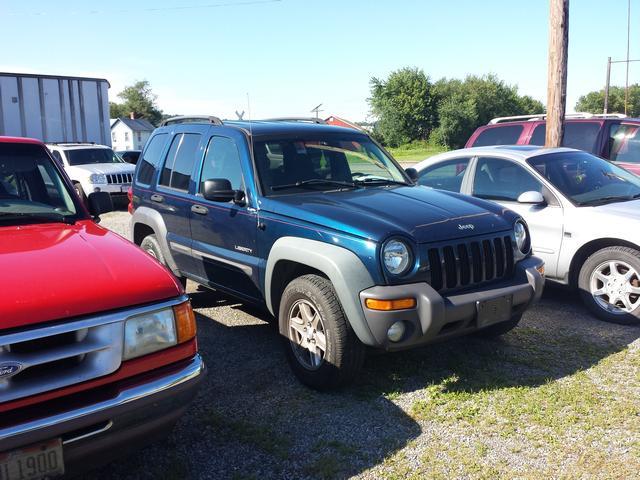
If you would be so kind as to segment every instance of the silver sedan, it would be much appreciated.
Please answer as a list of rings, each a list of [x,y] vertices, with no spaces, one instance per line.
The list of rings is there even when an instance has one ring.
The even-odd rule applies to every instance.
[[[579,289],[582,298],[587,307],[602,320],[625,324],[640,324],[640,178],[607,161],[582,151],[565,148],[543,148],[531,146],[501,146],[463,149],[430,157],[416,165],[419,185],[457,192],[496,202],[519,213],[528,222],[534,254],[545,260],[547,279]]]

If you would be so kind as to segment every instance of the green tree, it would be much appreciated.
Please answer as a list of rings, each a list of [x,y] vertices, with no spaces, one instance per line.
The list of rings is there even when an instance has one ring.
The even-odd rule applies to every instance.
[[[415,140],[426,140],[435,125],[436,111],[434,100],[431,91],[432,86],[427,76],[423,71],[416,68],[405,68],[392,72],[386,80],[371,77],[371,98],[368,99],[373,113],[378,119],[375,129],[376,135],[387,145],[396,146]]]
[[[464,81],[443,79],[435,83],[434,90],[438,105],[437,110],[438,125],[429,139],[434,142],[452,148],[461,148],[477,127],[487,123],[494,117],[503,116],[543,113],[544,109],[542,103],[528,96],[520,96],[517,91],[517,87],[508,85],[493,75],[484,76],[467,76]]]
[[[593,91],[579,97],[575,107],[576,111],[582,112],[599,113],[603,113],[604,105],[604,89],[597,91]],[[609,91],[608,112],[624,113],[624,109],[625,91],[624,87],[612,86]],[[640,116],[640,84],[634,84],[629,86],[629,94],[628,115],[634,117]]]
[[[150,83],[146,80],[142,80],[124,88],[117,96],[123,100],[122,104],[110,102],[110,118],[128,117],[132,112],[136,118],[144,118],[157,127],[162,119],[163,115],[161,110],[157,107],[156,103],[157,95],[153,94]]]

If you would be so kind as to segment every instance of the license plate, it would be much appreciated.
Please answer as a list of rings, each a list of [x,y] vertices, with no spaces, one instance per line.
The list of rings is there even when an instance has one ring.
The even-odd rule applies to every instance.
[[[47,477],[54,477],[64,475],[63,451],[61,439],[55,439],[37,444],[20,449],[4,453],[0,453],[0,480],[29,480]]]
[[[511,317],[512,303],[513,300],[511,295],[507,295],[488,300],[477,302],[477,323],[479,328],[485,327],[499,322],[509,320]]]

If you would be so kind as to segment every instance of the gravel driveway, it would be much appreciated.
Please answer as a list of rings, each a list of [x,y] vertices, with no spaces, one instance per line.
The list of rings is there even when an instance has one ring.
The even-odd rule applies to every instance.
[[[631,478],[640,468],[640,328],[605,324],[590,317],[573,294],[557,288],[548,288],[540,304],[526,314],[520,326],[498,342],[467,338],[404,353],[369,356],[358,383],[337,393],[320,394],[302,386],[294,378],[285,361],[278,333],[264,314],[217,292],[201,289],[189,281],[188,290],[197,313],[199,345],[209,373],[196,401],[169,438],[93,473],[89,478],[213,478],[217,479],[310,478],[514,478],[566,477]],[[125,235],[130,216],[124,211],[104,215],[102,225]]]

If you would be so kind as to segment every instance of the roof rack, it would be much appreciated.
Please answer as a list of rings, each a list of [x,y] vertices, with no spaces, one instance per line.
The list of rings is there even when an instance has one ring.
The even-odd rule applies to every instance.
[[[215,116],[197,115],[188,115],[186,116],[180,116],[172,117],[162,121],[160,125],[161,127],[169,125],[185,123],[210,123],[216,125],[224,125],[221,119]]]
[[[313,117],[279,117],[275,118],[264,119],[261,121],[276,122],[298,122],[307,123],[322,124],[326,124],[326,121],[324,119]]]
[[[529,121],[546,120],[547,114],[543,113],[542,114],[499,117],[492,119],[489,123],[490,125],[514,121]],[[576,112],[576,113],[565,114],[565,119],[578,119],[601,118],[627,118],[626,115],[618,113],[598,114],[594,114],[587,112]]]

